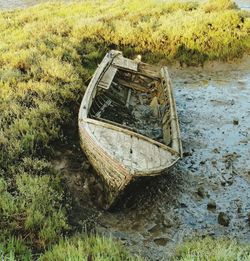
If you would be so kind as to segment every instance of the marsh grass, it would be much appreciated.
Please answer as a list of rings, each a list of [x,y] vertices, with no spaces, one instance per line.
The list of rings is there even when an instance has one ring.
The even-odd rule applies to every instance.
[[[194,65],[202,64],[207,60],[220,59],[225,60],[238,58],[250,50],[250,22],[249,13],[237,10],[231,0],[209,1],[204,5],[194,1],[182,1],[162,2],[154,0],[148,0],[142,5],[140,0],[91,1],[87,0],[83,2],[63,3],[49,3],[22,10],[0,12],[0,125],[0,233],[4,232],[5,238],[20,242],[34,252],[41,252],[56,243],[70,228],[67,218],[67,208],[60,173],[56,173],[49,161],[53,154],[54,144],[63,141],[67,128],[77,128],[77,114],[80,102],[90,77],[106,52],[112,48],[123,50],[126,56],[131,57],[139,53],[143,55],[144,61],[155,62],[162,61],[166,62],[177,61],[183,64]],[[10,250],[9,254],[18,256],[17,252]]]
[[[239,244],[236,240],[229,240],[221,238],[216,240],[208,237],[204,239],[199,239],[184,243],[184,244],[177,248],[175,258],[174,256],[173,260],[186,261],[227,261],[234,261],[238,260],[242,261],[246,261],[250,260],[250,245]]]
[[[47,252],[38,259],[41,261],[54,261],[52,260],[62,261],[66,260],[71,261],[84,260],[107,261],[142,261],[141,257],[132,256],[120,243],[116,242],[111,238],[92,235],[88,237],[76,237],[69,239],[60,240],[60,242]]]

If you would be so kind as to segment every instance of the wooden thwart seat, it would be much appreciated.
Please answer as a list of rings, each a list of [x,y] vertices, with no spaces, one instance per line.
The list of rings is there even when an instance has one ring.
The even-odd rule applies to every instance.
[[[106,72],[104,74],[101,80],[98,85],[100,87],[104,89],[109,89],[109,87],[110,87],[115,75],[117,71],[117,68],[116,68],[112,66],[110,66]]]

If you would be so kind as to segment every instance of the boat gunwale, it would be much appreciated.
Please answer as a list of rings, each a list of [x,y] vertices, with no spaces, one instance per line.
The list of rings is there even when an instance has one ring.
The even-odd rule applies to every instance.
[[[172,128],[172,132],[174,127],[176,133],[176,137],[174,139],[173,136],[173,132],[172,135],[172,141],[175,140],[177,140],[177,145],[178,151],[175,149],[173,149],[177,151],[181,159],[183,156],[183,151],[181,137],[180,133],[179,122],[176,106],[176,101],[175,101],[173,92],[172,83],[169,75],[168,68],[167,66],[163,66],[161,69],[162,76],[162,80],[165,81],[166,81],[166,85],[171,106],[170,105],[171,117],[171,125],[175,125]]]
[[[125,128],[120,127],[112,124],[97,120],[89,118],[85,118],[78,121],[83,122],[90,123],[101,126],[105,128],[111,129],[128,134],[128,135],[137,137],[137,138],[145,140],[151,143],[168,151],[173,154],[179,155],[178,151],[177,151],[166,145],[150,138],[141,134],[134,132]]]

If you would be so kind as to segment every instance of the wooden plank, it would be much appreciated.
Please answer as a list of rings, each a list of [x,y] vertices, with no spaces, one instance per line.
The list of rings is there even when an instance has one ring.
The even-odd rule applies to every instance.
[[[129,89],[128,92],[126,103],[125,107],[126,106],[128,109],[129,107],[131,95],[131,89]]]
[[[104,112],[105,109],[110,106],[112,102],[111,99],[109,99],[106,101],[105,102],[101,107],[97,113],[95,115],[97,118],[100,117],[102,112]]]
[[[127,129],[134,132],[137,132],[137,129],[132,127],[127,126],[122,124],[116,123],[118,122],[113,122],[113,121],[101,118],[98,118],[94,116],[92,118],[105,123],[111,124],[115,126],[121,127],[122,128]]]
[[[102,126],[102,128],[106,128],[111,129],[118,131],[122,133],[126,133],[128,135],[135,136],[149,143],[157,145],[159,147],[161,147],[170,152],[176,155],[178,154],[176,151],[162,143],[159,142],[147,137],[137,133],[131,131],[127,129],[116,126],[112,124],[111,124],[88,118],[86,119],[85,119],[82,121],[96,125]]]
[[[136,170],[140,171],[144,170],[148,168],[147,160],[147,156],[145,153],[145,143],[141,142],[141,140],[136,137],[133,137],[132,150],[132,167]]]
[[[160,158],[159,148],[158,147],[154,145],[153,149],[152,152],[153,150],[154,162],[154,168],[156,168],[160,167],[161,163]]]
[[[144,63],[139,63],[138,68],[138,72],[144,75],[147,75],[154,78],[159,78],[160,76],[160,67],[155,66]]]
[[[161,166],[165,166],[171,163],[171,154],[169,153],[165,150],[160,149],[159,151],[160,155],[161,162]]]
[[[121,132],[120,141],[120,146],[121,152],[123,155],[123,161],[122,159],[123,164],[131,169],[132,167],[132,156],[131,151],[132,143],[132,139],[130,135],[123,135]]]
[[[163,139],[165,144],[168,145],[171,143],[171,135],[170,124],[166,122],[165,122],[163,126]]]
[[[173,94],[173,91],[170,79],[168,72],[167,67],[163,67],[161,70],[162,79],[166,82],[165,83],[163,87],[166,88],[167,94],[169,100],[170,106],[171,132],[171,138],[172,142],[171,146],[182,158],[182,145],[180,136],[180,132],[178,119],[177,115],[176,106]]]
[[[114,159],[120,162],[126,168],[134,171],[140,175],[143,175],[143,173],[148,173],[150,176],[150,171],[154,172],[159,170],[168,168],[177,158],[177,155],[172,155],[172,153],[167,150],[140,138],[126,133],[121,132],[111,129],[104,128],[100,125],[95,125],[90,123],[89,128],[101,148],[109,155]]]
[[[110,87],[115,75],[117,71],[117,68],[116,68],[112,66],[110,66],[106,72],[104,74],[99,83],[99,87],[106,89],[110,89],[108,88]]]
[[[116,82],[121,85],[131,89],[135,89],[134,90],[142,92],[147,93],[151,90],[150,89],[142,86],[138,84],[130,82],[128,82],[122,79],[117,79]]]
[[[119,57],[115,58],[112,64],[118,67],[121,67],[122,69],[126,69],[134,71],[137,71],[138,69],[138,63],[134,61],[127,58],[121,57],[123,56],[117,56]]]
[[[90,124],[88,125],[91,132],[97,141],[100,142],[100,140],[102,135],[101,131],[102,133],[102,128],[97,127],[99,126],[95,126],[92,124]]]
[[[153,151],[153,145],[148,145],[150,146],[145,146],[145,153],[147,156],[147,164],[148,170],[149,170],[153,169],[155,165],[154,164],[154,159],[152,151]]]
[[[90,108],[92,104],[93,97],[94,97],[96,93],[95,89],[96,91],[97,84],[107,66],[109,66],[110,59],[109,54],[106,54],[106,55],[97,69],[94,74],[94,75],[91,80],[86,91],[82,101],[81,104],[79,112],[79,119],[82,119],[87,118],[88,113]]]

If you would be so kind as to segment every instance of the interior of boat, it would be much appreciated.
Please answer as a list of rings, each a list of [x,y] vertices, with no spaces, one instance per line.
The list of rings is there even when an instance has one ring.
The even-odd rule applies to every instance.
[[[146,64],[140,63],[140,66],[137,71],[128,70],[111,66],[103,76],[99,83],[95,97],[89,111],[88,117],[127,129],[167,145],[171,144],[171,132],[169,100],[165,89],[161,79],[159,76],[159,70]],[[144,73],[147,71],[152,73]]]

